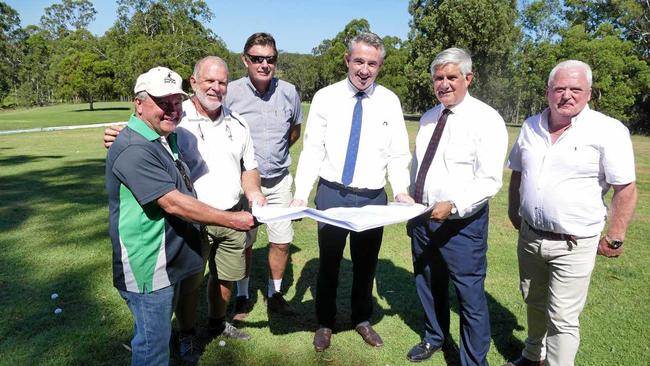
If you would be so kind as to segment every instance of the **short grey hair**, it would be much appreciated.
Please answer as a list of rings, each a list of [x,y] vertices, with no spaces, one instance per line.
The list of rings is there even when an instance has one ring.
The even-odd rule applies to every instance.
[[[197,61],[194,67],[192,75],[195,79],[197,79],[202,67],[204,66],[204,64],[209,62],[212,63],[216,63],[220,65],[218,66],[225,68],[226,72],[228,72],[228,67],[226,62],[221,58],[217,56],[214,56],[210,55],[212,56],[207,56]]]
[[[135,99],[142,101],[146,100],[149,95],[146,91],[140,91],[135,95]]]
[[[382,60],[385,58],[386,52],[383,41],[377,34],[370,32],[362,32],[351,39],[348,43],[348,47],[347,51],[350,55],[355,45],[359,43],[363,43],[373,47],[380,51]]]
[[[587,79],[589,88],[591,88],[592,84],[593,73],[589,65],[583,61],[575,60],[567,60],[562,62],[561,62],[554,67],[549,74],[547,85],[550,87],[555,76],[557,72],[561,69],[578,68],[583,70]]]
[[[467,74],[472,73],[472,60],[469,52],[463,49],[453,47],[455,48],[449,48],[439,53],[435,58],[431,64],[430,71],[432,75],[435,73],[435,69],[441,66],[449,64],[458,64],[462,75],[467,77]]]

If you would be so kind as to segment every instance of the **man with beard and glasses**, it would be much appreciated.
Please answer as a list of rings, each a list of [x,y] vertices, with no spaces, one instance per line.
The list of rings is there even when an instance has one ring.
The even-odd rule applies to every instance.
[[[182,111],[181,103],[184,93],[181,87],[182,79],[178,74],[164,67],[156,67],[139,76],[135,86],[134,112],[128,124],[111,145],[106,159],[106,186],[109,202],[109,228],[113,249],[113,282],[130,309],[135,322],[134,335],[131,344],[133,365],[168,365],[172,313],[176,298],[180,297],[175,311],[181,334],[187,334],[190,341],[181,345],[181,358],[188,363],[198,362],[198,354],[194,348],[191,336],[196,312],[196,294],[204,269],[203,250],[200,227],[192,223],[229,227],[238,232],[251,229],[255,220],[249,212],[219,210],[196,199],[193,185],[189,178],[184,159],[187,151],[179,148],[178,139],[187,139],[187,133],[178,127]]]
[[[183,103],[183,115],[177,130],[179,148],[189,168],[189,175],[194,183],[199,200],[217,209],[232,212],[240,212],[248,206],[248,201],[264,205],[265,199],[260,190],[260,180],[248,126],[243,118],[222,105],[228,87],[228,67],[220,57],[208,56],[197,62],[190,80],[194,95]],[[230,299],[233,282],[241,279],[245,273],[245,261],[246,233],[227,222],[219,226],[209,225],[205,227],[206,243],[202,254],[207,257],[210,271],[207,288],[208,308],[208,330],[213,337],[221,335],[236,339],[247,340],[251,337],[225,321],[227,303]],[[198,289],[204,274],[200,273],[182,282],[181,295],[176,312],[187,314],[183,319],[191,317],[191,321],[180,321],[179,354],[184,361],[192,358],[188,355],[197,354],[194,336],[195,332],[193,327],[198,299]],[[118,129],[107,129],[105,139],[107,145]]]
[[[407,192],[409,181],[408,167],[410,159],[408,136],[399,99],[393,92],[374,82],[384,61],[385,50],[382,40],[375,33],[361,33],[350,41],[344,58],[348,71],[346,79],[319,90],[313,98],[306,128],[304,146],[297,169],[295,198],[291,206],[305,206],[315,181],[320,177],[315,200],[317,209],[323,210],[335,207],[360,207],[368,205],[385,205],[388,199],[384,189],[387,174],[393,190],[395,201],[413,203]],[[350,250],[353,267],[353,276],[351,296],[351,319],[353,325],[365,342],[374,347],[383,347],[383,341],[371,325],[373,284],[383,233],[383,227],[355,233],[332,225],[318,223],[319,266],[315,302],[319,328],[315,334],[313,342],[316,352],[329,348],[337,311],[336,300],[340,265],[347,239],[350,235]]]

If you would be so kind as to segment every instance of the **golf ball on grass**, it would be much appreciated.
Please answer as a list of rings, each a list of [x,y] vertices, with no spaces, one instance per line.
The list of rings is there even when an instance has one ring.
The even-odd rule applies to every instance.
[[[59,295],[56,293],[52,293],[51,295],[51,299],[54,300],[58,299]]]
[[[219,346],[224,347],[226,344],[224,340],[219,341]]]
[[[63,310],[61,308],[57,308],[54,310],[54,314],[56,315],[60,315],[61,314]]]

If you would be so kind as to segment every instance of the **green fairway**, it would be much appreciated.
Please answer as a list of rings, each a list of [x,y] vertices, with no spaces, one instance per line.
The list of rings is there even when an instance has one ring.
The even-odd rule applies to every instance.
[[[111,284],[111,247],[107,230],[108,211],[104,187],[104,161],[106,152],[102,145],[102,128],[68,131],[0,136],[0,249],[0,307],[3,313],[0,325],[0,365],[123,365],[129,363],[130,353],[123,346],[132,337],[132,320],[127,307]],[[296,223],[291,264],[285,278],[287,298],[300,314],[292,318],[267,314],[261,290],[266,287],[267,265],[266,232],[262,226],[255,245],[252,281],[254,310],[240,327],[254,337],[250,342],[226,341],[224,348],[218,345],[219,338],[207,344],[201,365],[408,365],[405,354],[420,338],[422,313],[413,282],[410,246],[403,224],[386,227],[377,272],[373,324],[386,343],[382,349],[373,349],[365,345],[350,324],[351,263],[348,250],[342,264],[338,300],[338,326],[332,339],[332,347],[323,353],[315,353],[311,344],[316,326],[313,298],[318,261],[315,221],[305,219]],[[598,258],[586,307],[581,318],[581,343],[576,365],[646,365],[650,363],[650,304],[649,238],[650,234],[650,138],[634,136],[640,198],[636,216],[626,239],[626,250],[619,259]],[[504,169],[504,187],[491,203],[491,219],[486,290],[491,314],[492,344],[488,359],[491,365],[499,365],[520,352],[526,332],[525,309],[519,293],[515,233],[506,216],[508,171]],[[49,107],[37,110],[0,113],[0,129],[45,127],[57,124],[83,124],[126,120],[131,111],[131,103],[97,103],[96,107],[105,111],[74,112],[88,105]],[[457,354],[451,351],[446,354],[438,353],[426,365],[456,364]],[[206,327],[206,305],[202,298],[197,327],[201,335]],[[459,342],[457,306],[453,308],[451,333],[455,342]],[[291,150],[294,170],[302,145],[302,138]],[[414,142],[417,123],[408,122],[410,137]],[[518,132],[517,128],[509,128],[511,143]],[[58,317],[53,313],[57,306],[64,310]],[[54,291],[60,296],[55,300],[49,298]]]
[[[126,121],[133,108],[133,102],[99,102],[94,104],[94,111],[90,111],[88,103],[78,104],[67,104],[57,105],[40,108],[20,109],[14,110],[0,111],[0,130],[8,130],[37,128],[59,126],[92,124],[97,123],[104,123],[120,121]]]

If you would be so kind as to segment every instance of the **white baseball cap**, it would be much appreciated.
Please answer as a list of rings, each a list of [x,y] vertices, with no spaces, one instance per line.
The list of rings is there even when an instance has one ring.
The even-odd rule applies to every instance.
[[[179,74],[165,67],[158,66],[151,69],[147,72],[140,75],[137,79],[134,89],[134,93],[137,94],[138,92],[145,91],[152,96],[157,97],[162,97],[175,94],[187,95],[182,89],[182,79]]]

